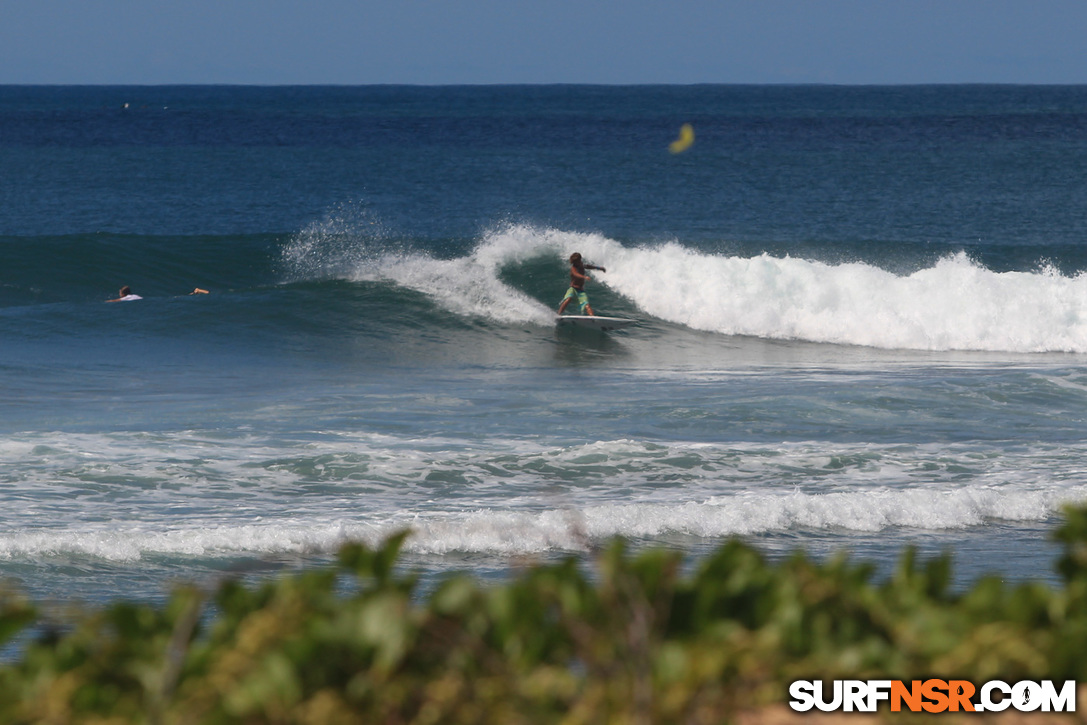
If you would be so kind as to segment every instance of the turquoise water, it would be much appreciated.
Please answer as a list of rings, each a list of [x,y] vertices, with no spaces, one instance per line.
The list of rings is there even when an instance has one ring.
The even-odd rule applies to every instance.
[[[613,536],[681,548],[695,558],[728,536],[743,536],[774,556],[801,545],[819,554],[845,549],[887,568],[905,544],[955,552],[960,582],[989,571],[1010,579],[1053,576],[1051,533],[1063,504],[1087,500],[1087,286],[1084,238],[1087,186],[1087,88],[1073,87],[553,87],[1,87],[0,107],[0,571],[42,598],[158,598],[173,581],[323,563],[345,539],[375,540],[407,526],[409,563],[432,575],[459,568],[500,574],[511,561],[583,552]],[[567,285],[565,258],[574,250],[606,269],[587,288],[598,313],[639,318],[640,325],[606,335],[556,331],[552,315]],[[666,150],[684,122],[695,128],[696,145],[678,156]],[[134,303],[102,304],[127,284],[144,298]]]

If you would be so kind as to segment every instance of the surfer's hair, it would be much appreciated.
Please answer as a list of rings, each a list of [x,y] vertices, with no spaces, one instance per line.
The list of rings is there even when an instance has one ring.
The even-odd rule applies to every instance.
[[[580,262],[582,258],[582,254],[575,252],[570,256],[569,261],[573,264]]]

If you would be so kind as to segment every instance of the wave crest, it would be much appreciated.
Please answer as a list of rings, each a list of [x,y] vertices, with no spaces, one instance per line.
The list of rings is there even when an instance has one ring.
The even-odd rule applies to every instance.
[[[1052,264],[1031,272],[993,272],[960,252],[908,275],[895,274],[868,262],[830,263],[764,254],[749,257],[731,256],[691,248],[675,241],[653,246],[630,247],[602,235],[511,224],[486,232],[466,255],[449,259],[395,243],[363,214],[361,222],[337,216],[300,235],[284,250],[284,258],[296,279],[317,275],[359,281],[386,281],[425,294],[441,307],[460,315],[485,317],[502,323],[549,323],[553,309],[520,287],[538,285],[524,273],[513,283],[501,280],[501,272],[541,258],[554,261],[547,269],[546,289],[554,289],[556,302],[567,282],[561,266],[572,250],[609,269],[594,280],[625,298],[646,315],[697,330],[772,339],[929,351],[1056,352],[1087,352],[1087,275],[1064,276]]]

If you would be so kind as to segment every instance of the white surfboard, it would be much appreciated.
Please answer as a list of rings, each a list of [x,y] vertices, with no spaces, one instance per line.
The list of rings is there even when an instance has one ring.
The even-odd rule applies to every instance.
[[[637,320],[625,318],[581,315],[565,315],[557,317],[557,325],[569,327],[592,329],[603,331],[618,329],[634,324]]]

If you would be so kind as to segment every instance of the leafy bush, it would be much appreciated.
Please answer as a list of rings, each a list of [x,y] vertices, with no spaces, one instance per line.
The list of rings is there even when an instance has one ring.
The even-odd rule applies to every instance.
[[[796,679],[880,678],[911,679],[940,674],[973,680],[1087,679],[1087,508],[1070,509],[1056,536],[1065,549],[1058,563],[1064,585],[1056,588],[1033,582],[1009,586],[991,577],[958,594],[949,588],[951,561],[945,556],[922,562],[908,549],[887,581],[874,582],[872,567],[840,557],[818,563],[799,553],[774,564],[740,541],[728,542],[684,576],[679,553],[653,550],[634,555],[618,540],[598,554],[592,575],[573,558],[528,569],[503,585],[483,586],[467,575],[452,576],[422,597],[415,576],[394,566],[406,534],[395,536],[376,549],[350,544],[339,553],[339,568],[280,578],[251,587],[228,581],[210,595],[194,587],[177,589],[163,606],[121,603],[75,616],[61,628],[42,628],[34,607],[13,590],[0,595],[0,644],[34,631],[18,659],[0,667],[0,723],[353,723],[721,723],[745,710],[786,701],[788,683]]]

